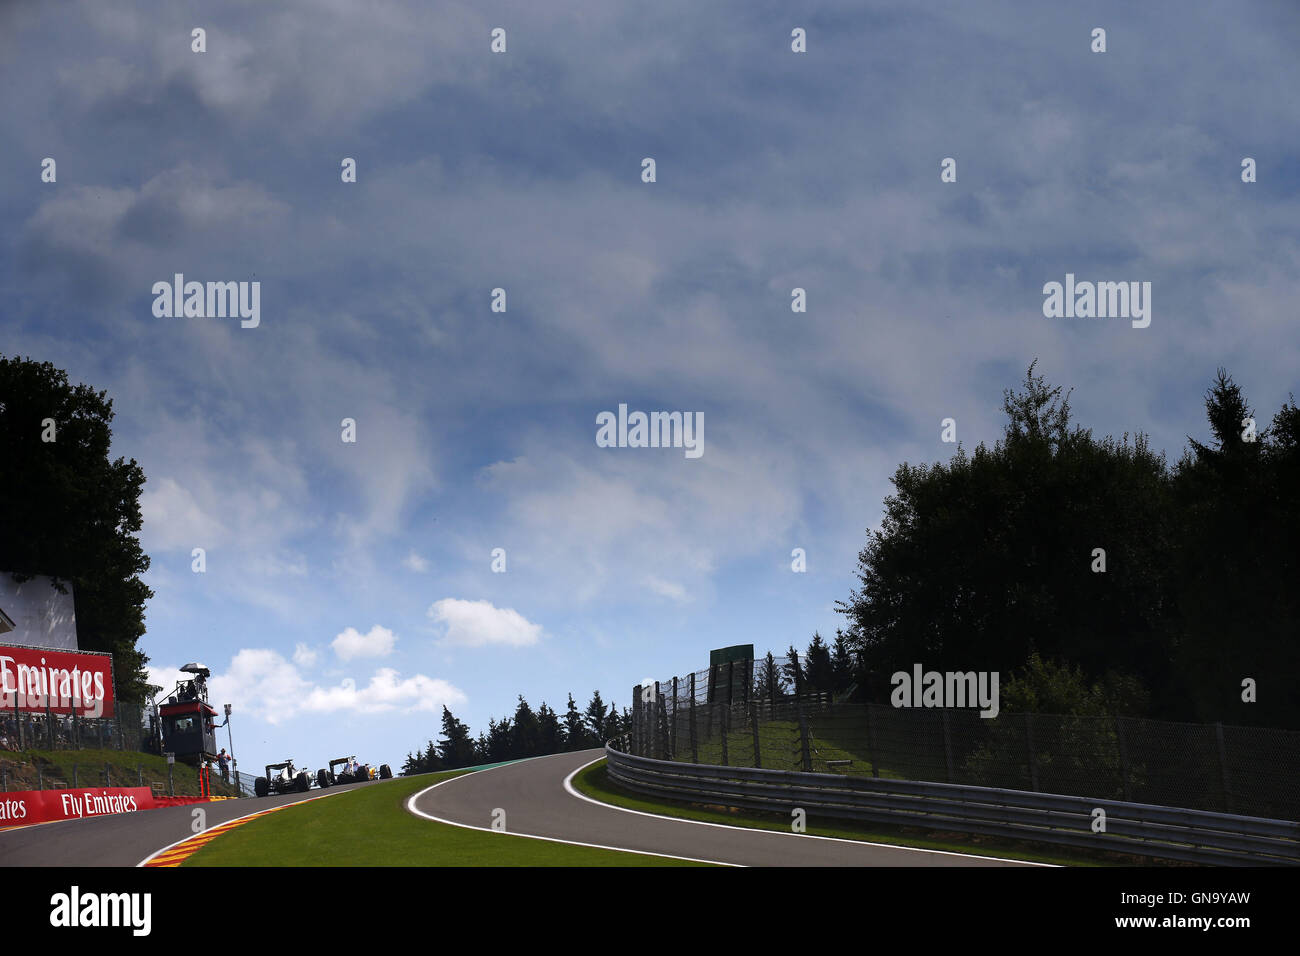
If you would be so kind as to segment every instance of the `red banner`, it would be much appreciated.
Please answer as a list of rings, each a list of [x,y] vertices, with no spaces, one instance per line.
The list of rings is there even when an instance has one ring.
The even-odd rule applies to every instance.
[[[54,821],[79,819],[146,810],[191,803],[206,802],[204,797],[154,797],[149,787],[136,788],[88,788],[0,793],[0,829]]]
[[[50,712],[61,715],[76,713],[85,718],[112,717],[114,713],[114,696],[112,655],[102,653],[59,651],[43,648],[0,644],[0,711],[14,712],[16,696],[18,710],[36,713]]]

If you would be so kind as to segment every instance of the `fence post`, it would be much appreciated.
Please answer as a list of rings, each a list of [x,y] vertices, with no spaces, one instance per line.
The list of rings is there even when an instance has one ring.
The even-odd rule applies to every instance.
[[[41,766],[38,762],[37,766],[38,784],[38,790],[43,790],[43,771]]]
[[[77,788],[79,786],[78,775],[78,763],[74,762],[72,766],[72,784],[73,788]]]
[[[110,764],[106,761],[104,768],[105,787],[112,787],[111,775],[111,769]]]
[[[174,764],[169,760],[167,765],[168,783],[168,792],[169,796],[174,796],[174,775],[173,777]]]
[[[1234,803],[1230,777],[1226,756],[1226,750],[1222,722],[1216,722],[1215,727],[1217,747],[1220,763],[1226,811],[1234,814]]]
[[[954,783],[954,772],[950,726],[950,711],[946,708],[941,711],[945,756],[947,776],[947,783]]]
[[[56,733],[52,715],[52,711],[49,704],[49,698],[47,694],[46,699],[47,733],[47,738],[50,751],[56,750]]]
[[[17,731],[19,746],[19,750],[22,751],[26,749],[25,738],[22,716],[19,706],[19,695],[15,688],[14,697],[14,719],[17,726]]]
[[[696,726],[696,675],[693,671],[690,676],[689,686],[690,696],[689,719],[689,729],[692,763],[699,764],[697,731]]]
[[[667,759],[667,737],[666,711],[660,684],[657,680],[655,686],[655,701],[657,713],[656,726],[656,735],[658,739],[658,745],[656,749],[656,753],[659,759]]]
[[[753,740],[754,760],[753,766],[756,768],[762,768],[758,722],[758,710],[757,701],[751,700],[749,703]]]
[[[863,706],[865,706],[867,726],[867,739],[868,757],[871,764],[872,775],[874,779],[879,777],[879,771],[876,756],[874,723],[872,719],[872,710],[874,705],[869,702]]]
[[[672,680],[673,701],[672,714],[672,732],[670,738],[670,744],[669,753],[670,759],[676,759],[676,748],[679,720],[678,721],[679,685],[679,679],[675,675]]]
[[[629,753],[641,755],[639,747],[640,743],[642,716],[641,712],[642,706],[642,687],[638,684],[633,689],[632,720],[629,747]]]
[[[1126,802],[1132,802],[1132,796],[1130,790],[1130,769],[1127,742],[1124,726],[1124,718],[1116,715],[1115,722],[1118,746],[1121,764],[1121,780],[1123,797]]]
[[[809,740],[809,731],[803,704],[803,688],[800,665],[797,651],[791,651],[793,670],[795,682],[796,710],[800,741],[801,764],[804,772],[812,772],[812,765]]]
[[[1035,792],[1040,791],[1039,783],[1035,741],[1034,737],[1033,712],[1025,712],[1028,765],[1030,778],[1030,789]]]
[[[138,781],[138,785],[143,788],[144,785],[143,780],[142,765],[138,765],[137,769]]]
[[[0,768],[0,792],[8,792],[7,779],[7,769]]]

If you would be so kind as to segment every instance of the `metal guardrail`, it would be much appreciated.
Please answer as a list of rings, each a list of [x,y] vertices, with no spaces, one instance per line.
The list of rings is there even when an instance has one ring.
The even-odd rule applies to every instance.
[[[1104,850],[1193,863],[1224,865],[1300,865],[1300,823],[1221,813],[1035,792],[929,782],[688,763],[632,755],[627,737],[606,744],[609,776],[621,787],[647,795],[785,813],[800,807],[808,813],[855,820],[1039,841],[1094,850]],[[1093,832],[1096,809],[1105,811],[1105,831]]]

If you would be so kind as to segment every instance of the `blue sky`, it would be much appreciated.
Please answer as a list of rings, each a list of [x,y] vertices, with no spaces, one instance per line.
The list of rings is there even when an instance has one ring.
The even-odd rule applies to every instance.
[[[633,683],[702,667],[710,648],[751,641],[762,651],[835,631],[867,527],[875,527],[896,465],[949,458],[939,422],[952,416],[965,447],[998,438],[1001,397],[1035,357],[1050,381],[1074,388],[1073,411],[1100,434],[1144,430],[1173,458],[1204,429],[1200,395],[1225,364],[1265,419],[1295,390],[1298,349],[1300,9],[1289,3],[1186,4],[884,3],[560,3],[287,3],[6,5],[0,8],[0,237],[0,351],[51,361],[115,399],[115,453],[138,459],[147,475],[142,540],[153,561],[145,649],[160,675],[193,658],[213,668],[215,696],[235,704],[235,746],[245,769],[288,756],[313,766],[343,751],[391,763],[435,734],[443,702],[477,730],[523,695],[558,707],[597,688],[625,706]],[[1044,318],[1042,285],[1065,278],[1152,282],[1152,324]],[[261,281],[261,322],[152,316],[152,284],[180,272],[197,281]],[[706,452],[596,447],[596,414],[618,408],[704,412]],[[808,53],[790,52],[792,28],[808,30]],[[1092,28],[1107,29],[1107,53],[1090,52]],[[356,158],[358,182],[340,182],[342,158]],[[1258,182],[1240,181],[1242,157],[1257,160]],[[42,158],[56,158],[57,183],[40,182]],[[808,312],[791,312],[792,288],[807,289]],[[791,572],[791,549],[806,549],[808,573]],[[507,53],[488,50],[496,26],[507,29]],[[191,52],[193,27],[207,29],[207,53]],[[944,157],[957,159],[957,182],[939,181]],[[507,289],[507,312],[489,311],[494,287]],[[357,420],[357,443],[340,441],[342,419]],[[645,156],[657,160],[657,183],[640,181]],[[492,549],[506,549],[507,573],[491,572]],[[207,572],[190,571],[194,547],[206,549]]]

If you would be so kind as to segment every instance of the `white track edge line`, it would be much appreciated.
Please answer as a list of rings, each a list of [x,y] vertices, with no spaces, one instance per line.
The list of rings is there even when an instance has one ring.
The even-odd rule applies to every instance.
[[[732,825],[671,816],[632,809],[601,801],[581,793],[573,787],[572,780],[579,773],[607,757],[598,757],[574,770],[564,781],[565,789],[573,796],[596,805],[638,815],[690,824],[749,832],[760,832],[801,839],[821,840],[923,853],[928,853],[1035,866],[1057,868],[1058,864],[995,857],[977,854],[915,847],[809,834],[798,834],[780,830]]]
[[[418,809],[414,806],[416,799],[445,784],[493,769],[499,769],[494,767],[455,776],[439,782],[414,794],[405,801],[405,809],[414,815],[437,822],[462,828],[544,841],[631,854],[642,855],[729,867],[742,867],[742,864],[688,857],[671,854],[602,845],[511,831],[501,831],[442,818]]]

